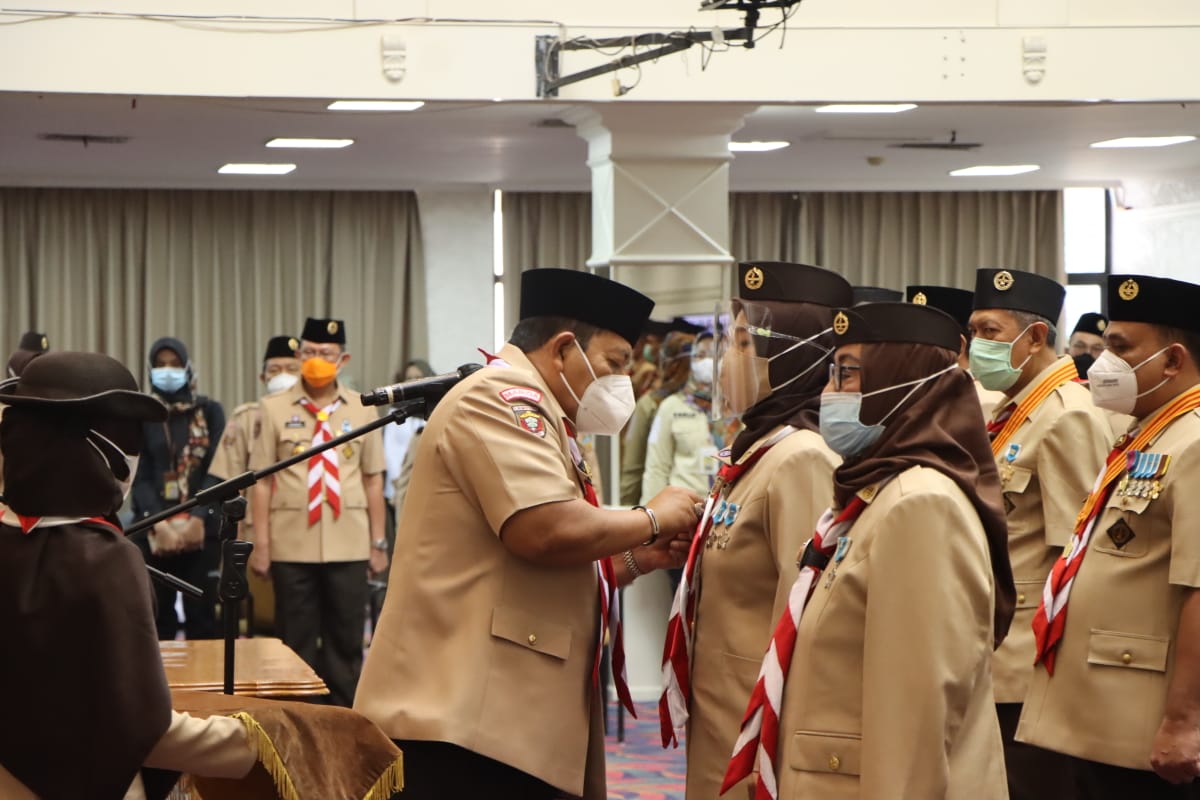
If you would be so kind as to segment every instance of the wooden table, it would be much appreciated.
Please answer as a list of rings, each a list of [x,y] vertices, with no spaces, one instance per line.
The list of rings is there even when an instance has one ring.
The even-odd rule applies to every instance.
[[[297,654],[276,638],[236,639],[234,687],[235,694],[272,698],[296,697],[328,694],[329,690],[323,681]],[[160,641],[160,651],[170,689],[219,692],[223,691],[224,644],[222,640],[189,640],[185,641]]]

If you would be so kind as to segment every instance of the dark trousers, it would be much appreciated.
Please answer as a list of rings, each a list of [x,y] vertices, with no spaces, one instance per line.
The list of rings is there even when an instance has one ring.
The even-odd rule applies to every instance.
[[[362,665],[367,585],[367,561],[324,563],[272,562],[271,575],[276,595],[276,627],[282,641],[301,656],[325,682],[330,690],[329,703],[348,707],[352,705]]]
[[[1200,784],[1195,783],[1179,785],[1170,784],[1151,771],[1129,769],[1080,759],[1071,758],[1076,782],[1076,796],[1082,800],[1197,800],[1200,796]]]
[[[395,796],[396,800],[476,800],[552,800],[563,795],[560,791],[533,776],[502,763],[452,744],[443,742],[408,740],[396,740],[397,746],[403,751],[405,788],[402,793]]]
[[[203,549],[165,557],[151,555],[146,537],[137,537],[147,564],[175,576],[204,590],[204,597],[197,598],[183,594],[183,608],[185,620],[181,625],[175,606],[178,590],[154,580],[157,636],[161,640],[174,640],[181,627],[187,639],[207,639],[220,638],[221,632],[216,617],[216,592],[217,584],[212,575],[216,570],[219,559],[219,543],[214,539],[206,539]]]
[[[1059,753],[1016,741],[1014,737],[1021,714],[1022,704],[1016,703],[997,704],[997,710],[1003,742],[1010,800],[1084,800],[1087,796],[1076,793],[1071,767],[1071,758]]]

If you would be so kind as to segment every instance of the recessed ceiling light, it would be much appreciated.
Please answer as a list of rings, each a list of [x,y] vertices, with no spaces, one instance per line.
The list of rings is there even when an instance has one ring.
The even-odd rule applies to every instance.
[[[1192,135],[1178,135],[1176,136],[1168,136],[1124,137],[1091,143],[1090,148],[1136,148],[1163,147],[1195,141],[1197,137]]]
[[[731,141],[728,147],[731,152],[765,152],[782,149],[787,147],[791,144],[786,141]]]
[[[219,168],[218,173],[223,174],[252,175],[282,175],[290,173],[296,169],[296,164],[278,163],[228,163]]]
[[[331,102],[327,107],[328,110],[341,111],[369,111],[402,112],[412,111],[420,108],[424,105],[423,101],[371,100],[339,100]]]
[[[983,165],[953,170],[948,174],[957,177],[1011,176],[1033,172],[1040,169],[1040,165],[1028,164],[1021,165]]]
[[[321,149],[338,149],[347,147],[354,143],[354,139],[314,138],[291,138],[277,137],[267,142],[265,147],[272,148]]]
[[[897,104],[833,104],[821,106],[814,109],[818,113],[874,114],[889,114],[909,111],[917,108],[917,104],[907,103],[899,103]]]

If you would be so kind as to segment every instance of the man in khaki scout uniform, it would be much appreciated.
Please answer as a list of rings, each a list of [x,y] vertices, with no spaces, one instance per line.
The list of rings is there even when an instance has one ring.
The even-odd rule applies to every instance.
[[[992,450],[997,462],[1007,516],[1010,559],[1017,593],[1016,614],[1007,638],[996,652],[993,663],[996,700],[1004,741],[1010,795],[1015,800],[1068,797],[1060,756],[1012,741],[1033,664],[1032,616],[1051,565],[1070,538],[1080,503],[1087,495],[1111,443],[1111,430],[1103,412],[1095,407],[1086,389],[1077,382],[1073,359],[1054,353],[1055,323],[1060,314],[1065,291],[1056,281],[1027,272],[1001,269],[978,269],[971,330],[970,362],[972,375],[987,389],[1005,393],[987,424]]]
[[[629,288],[582,271],[537,268],[522,274],[521,321],[497,357],[453,388],[437,405],[418,443],[412,479],[397,531],[397,549],[409,556],[393,563],[389,589],[354,705],[405,750],[405,799],[481,798],[523,800],[577,796],[600,800],[606,796],[597,649],[606,630],[613,645],[614,683],[622,693],[620,627],[600,624],[600,606],[616,596],[616,587],[651,569],[681,564],[697,519],[694,492],[672,486],[636,510],[600,510],[575,434],[618,434],[635,403],[626,367],[653,302]]]
[[[368,571],[381,572],[387,564],[382,485],[385,467],[381,433],[377,430],[307,461],[297,464],[254,486],[251,492],[256,541],[249,565],[254,573],[272,578],[276,597],[276,624],[283,641],[309,663],[329,686],[331,703],[348,706],[352,701],[362,662],[362,640],[368,591]],[[251,449],[250,468],[261,469],[377,419],[375,411],[362,405],[358,395],[337,379],[339,370],[349,359],[342,320],[309,318],[305,324],[297,354],[301,361],[301,380],[290,389],[261,398],[262,428]]]
[[[261,431],[261,408],[256,401],[239,405],[227,421],[224,432],[215,452],[209,472],[214,477],[224,480],[240,475],[249,469],[252,444]],[[294,336],[276,336],[269,339],[264,355],[259,380],[268,395],[292,388],[300,379],[300,361],[295,354],[301,345]],[[259,633],[272,630],[274,625],[274,590],[269,580],[251,570],[247,575],[249,587],[254,600],[254,623]],[[239,537],[254,543],[253,516],[249,508],[239,530]]]
[[[1200,489],[1196,480],[1200,463],[1200,286],[1158,277],[1114,275],[1108,278],[1108,311],[1112,319],[1105,332],[1106,349],[1089,371],[1089,384],[1097,405],[1136,418],[1127,433],[1117,440],[1107,466],[1082,507],[1071,548],[1054,567],[1035,618],[1038,658],[1017,733],[1019,740],[1068,754],[1077,782],[1077,796],[1091,799],[1150,800],[1200,797],[1200,678]]]

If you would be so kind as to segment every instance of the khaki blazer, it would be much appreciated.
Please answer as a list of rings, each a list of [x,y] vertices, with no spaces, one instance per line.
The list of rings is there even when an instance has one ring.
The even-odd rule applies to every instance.
[[[1009,550],[1016,591],[1016,612],[1008,634],[994,656],[993,669],[997,703],[1022,703],[1032,671],[1034,643],[1031,625],[1047,575],[1063,547],[1069,543],[1078,511],[1087,497],[1112,445],[1111,426],[1105,413],[1093,405],[1089,390],[1077,382],[1067,382],[1054,391],[1033,411],[997,457],[1007,517]],[[1019,404],[1048,373],[1061,365],[1061,358],[1033,379],[1012,401]],[[1004,401],[996,407],[996,416],[1008,405]]]
[[[776,762],[781,800],[998,800],[1007,798],[1005,768],[991,680],[994,586],[984,529],[970,501],[948,477],[928,468],[912,467],[875,491],[871,486],[861,494],[870,503],[848,533],[850,543],[841,564],[831,562],[816,586],[800,624],[792,661],[785,685]]]
[[[801,548],[812,535],[817,519],[832,502],[832,472],[840,461],[816,432],[799,430],[778,441],[729,491],[727,501],[740,506],[732,525],[715,525],[701,560],[692,669],[692,694],[687,736],[687,800],[716,799],[764,655],[777,620],[786,607],[788,592],[798,573],[796,565]],[[780,432],[781,426],[768,433],[750,448],[747,457]],[[747,789],[735,786],[728,796],[741,800]]]
[[[1040,666],[1035,669],[1017,732],[1017,739],[1082,758],[1127,768],[1149,770],[1152,743],[1163,716],[1167,690],[1174,673],[1180,609],[1186,594],[1200,584],[1200,503],[1196,477],[1200,472],[1200,413],[1191,412],[1175,420],[1145,451],[1171,455],[1159,498],[1112,495],[1095,528],[1069,597],[1063,638],[1059,642],[1053,678]]]
[[[621,467],[619,500],[621,505],[634,505],[640,501],[643,477],[647,457],[648,437],[659,406],[662,401],[657,392],[650,391],[644,394],[638,399],[630,420],[627,424],[621,440]]]
[[[261,430],[261,410],[257,402],[241,404],[234,410],[228,419],[221,439],[214,453],[209,472],[212,477],[223,480],[235,477],[245,472],[249,468],[252,445]],[[253,541],[251,532],[252,524],[250,505],[247,503],[246,514],[243,524],[242,538]]]
[[[598,640],[598,593],[595,566],[541,567],[514,556],[498,536],[505,522],[520,510],[584,496],[564,426],[564,413],[538,372],[520,350],[508,344],[499,353],[506,365],[483,368],[455,386],[437,406],[417,443],[413,475],[399,521],[395,548],[407,557],[393,560],[387,597],[360,680],[354,706],[392,738],[450,742],[524,771],[570,794],[604,798],[602,716],[591,677]]]
[[[321,563],[368,560],[371,546],[363,476],[385,472],[381,432],[376,430],[337,448],[342,511],[336,521],[328,502],[323,502],[321,522],[310,528],[308,523],[307,464],[302,462],[275,474],[270,505],[270,545],[272,561]],[[312,447],[316,418],[299,404],[305,396],[302,380],[291,389],[260,398],[261,430],[251,446],[250,469],[258,470]],[[377,419],[376,410],[362,405],[357,393],[339,384],[338,396],[342,404],[329,418],[334,437]]]
[[[678,486],[691,489],[701,495],[706,495],[719,465],[716,459],[718,450],[714,442],[713,429],[709,413],[691,405],[681,391],[664,398],[658,408],[646,442],[645,466],[641,482],[641,502],[646,503],[667,486]]]

